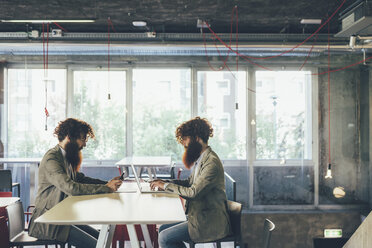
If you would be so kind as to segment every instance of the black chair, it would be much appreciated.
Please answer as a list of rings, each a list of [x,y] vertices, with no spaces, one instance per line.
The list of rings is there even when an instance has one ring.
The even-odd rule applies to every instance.
[[[234,201],[236,201],[236,182],[228,173],[224,172],[225,184],[225,188],[226,192],[227,200]]]
[[[228,211],[230,218],[232,229],[232,235],[230,235],[224,238],[208,242],[203,242],[206,243],[215,243],[217,244],[217,248],[221,248],[221,243],[224,242],[234,242],[234,247],[240,246],[240,248],[242,243],[241,240],[241,220],[242,204],[237,202],[231,201],[227,201],[228,209]],[[195,242],[191,241],[189,241],[190,248],[195,248]]]
[[[0,192],[8,192],[12,193],[12,189],[13,187],[17,188],[18,197],[20,197],[20,183],[16,182],[17,183],[12,183],[12,179],[11,170],[0,170]]]
[[[8,248],[9,246],[9,235],[7,230],[8,230],[6,217],[5,216],[1,216],[0,219],[0,247],[4,248]]]
[[[0,192],[12,192],[12,179],[11,170],[0,170]]]
[[[269,219],[265,219],[263,233],[263,248],[268,248],[270,247],[270,243],[271,235],[272,232],[275,228],[275,224],[271,221]]]
[[[23,208],[22,203],[19,201],[6,207],[8,218],[9,239],[9,243],[10,247],[17,246],[27,246],[50,245],[59,245],[64,248],[65,243],[53,240],[39,240],[36,238],[29,236],[27,231],[25,231],[25,221]]]

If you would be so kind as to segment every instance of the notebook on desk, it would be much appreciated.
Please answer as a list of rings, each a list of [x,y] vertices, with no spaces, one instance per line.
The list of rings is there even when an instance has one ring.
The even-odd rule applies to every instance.
[[[166,191],[161,191],[153,190],[151,189],[150,184],[149,182],[143,182],[141,183],[136,171],[133,164],[131,164],[131,169],[132,167],[133,172],[137,185],[138,188],[141,193],[170,193]]]

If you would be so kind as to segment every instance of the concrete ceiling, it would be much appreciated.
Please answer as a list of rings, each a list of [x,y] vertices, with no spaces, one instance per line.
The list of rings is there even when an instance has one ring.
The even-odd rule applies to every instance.
[[[330,23],[330,31],[333,35],[338,32],[340,27],[339,13],[355,1],[349,0],[286,0],[282,1],[276,0],[149,0],[126,1],[118,0],[30,0],[0,0],[0,19],[96,19],[94,23],[79,24],[75,23],[58,23],[69,32],[93,32],[106,33],[108,28],[107,18],[111,18],[115,31],[119,33],[137,33],[151,31],[158,33],[201,33],[196,24],[198,19],[207,20],[216,33],[230,33],[230,27],[233,7],[237,5],[238,17],[238,28],[239,34],[269,33],[274,34],[292,34],[313,33],[320,25],[303,25],[299,23],[302,18],[321,19],[323,22],[344,2],[340,10],[332,19]],[[33,30],[41,30],[41,24],[17,24],[0,22],[0,32],[23,32]],[[137,28],[132,25],[132,21],[147,21],[147,28]],[[233,15],[233,31],[235,33],[236,15]],[[328,33],[327,25],[319,33]],[[51,28],[58,28],[55,24],[51,24]]]

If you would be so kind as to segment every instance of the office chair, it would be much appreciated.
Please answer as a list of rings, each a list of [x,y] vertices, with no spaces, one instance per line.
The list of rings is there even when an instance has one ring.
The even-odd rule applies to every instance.
[[[6,217],[5,216],[1,216],[0,219],[0,247],[7,248],[9,248],[9,235],[8,230]]]
[[[224,238],[204,243],[217,243],[217,248],[221,248],[221,243],[224,242],[234,242],[234,247],[241,246],[241,220],[242,204],[237,202],[231,201],[227,201],[228,207],[228,211],[230,218],[232,229],[232,235],[230,235]],[[189,241],[190,248],[195,248],[196,243],[192,241]]]
[[[49,245],[59,245],[62,247],[66,246],[63,242],[52,240],[39,240],[36,238],[29,236],[27,231],[25,231],[24,213],[22,203],[18,201],[6,207],[8,218],[9,245],[10,247],[17,246],[26,246]]]
[[[265,219],[263,233],[263,248],[268,248],[270,247],[270,243],[271,235],[272,232],[275,228],[275,224],[271,221],[269,219]]]
[[[12,179],[11,170],[0,170],[0,193],[1,193],[0,197],[11,197],[12,195]]]
[[[236,182],[228,173],[224,172],[225,186],[227,200],[234,201],[236,201]]]
[[[15,187],[17,189],[18,197],[20,197],[20,183],[17,182],[13,183],[12,180],[11,170],[0,170],[0,197],[11,197],[12,195],[12,189]]]

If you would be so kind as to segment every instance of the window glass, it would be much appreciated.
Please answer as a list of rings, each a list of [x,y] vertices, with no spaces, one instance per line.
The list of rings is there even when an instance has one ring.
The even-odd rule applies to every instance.
[[[122,159],[125,155],[125,144],[126,102],[126,92],[125,88],[126,80],[126,71],[110,71],[109,78],[107,72],[101,71],[74,71],[74,79],[73,110],[74,116],[87,122],[92,126],[95,132],[96,138],[88,141],[87,145],[83,150],[83,154],[84,158],[93,159]],[[110,93],[110,100],[108,96]]]
[[[312,131],[311,92],[311,72],[291,71],[256,71],[256,107],[255,111],[256,115],[256,120],[250,123],[252,128],[256,127],[256,159],[254,169],[254,176],[253,199],[254,205],[305,205],[314,203],[314,163],[311,161],[312,157]]]
[[[48,69],[48,78],[44,77],[44,69],[8,69],[8,144],[7,148],[8,152],[8,157],[38,157],[43,156],[45,152],[53,146],[57,144],[58,140],[53,135],[54,129],[60,120],[65,119],[66,99],[66,70],[62,69]],[[46,124],[45,103],[46,97],[45,84],[47,84],[47,108],[49,115]]]
[[[310,72],[292,71],[278,71],[274,72],[268,71],[257,71],[256,77],[256,159],[311,159],[311,103]]]
[[[214,151],[219,155],[221,159],[246,159],[246,72],[220,72],[200,71],[197,73],[198,81],[198,114],[202,117],[207,118],[211,123],[214,129],[214,136],[210,139],[209,143]]]
[[[177,143],[175,136],[175,129],[181,123],[189,119],[191,115],[191,103],[190,99],[191,93],[191,88],[190,69],[133,69],[133,153],[137,156],[172,156],[172,160],[181,160],[183,147]]]

